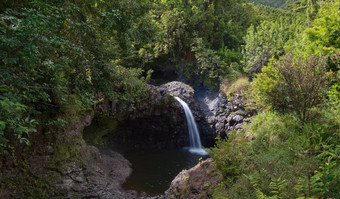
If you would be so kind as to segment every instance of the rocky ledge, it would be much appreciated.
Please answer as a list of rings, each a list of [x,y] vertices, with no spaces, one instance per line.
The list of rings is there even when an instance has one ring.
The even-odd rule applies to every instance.
[[[182,82],[176,81],[174,81],[161,85],[159,88],[161,92],[165,92],[174,97],[178,97],[180,98],[190,105],[194,105],[194,89],[188,85]]]
[[[179,173],[176,177],[171,183],[170,187],[165,193],[166,198],[173,199],[202,199],[211,198],[215,186],[219,184],[223,179],[222,175],[216,167],[212,159],[210,158],[205,160],[189,170],[185,170]]]
[[[159,88],[161,92],[165,92],[174,97],[179,97],[188,103],[199,126],[202,140],[206,146],[214,142],[215,136],[228,137],[231,131],[242,129],[242,124],[249,122],[250,118],[256,113],[256,110],[250,109],[247,107],[244,98],[238,94],[234,95],[232,99],[228,100],[225,94],[203,87],[197,87],[193,88],[182,82],[174,81],[160,86]]]
[[[195,96],[195,100],[200,110],[206,121],[209,126],[207,129],[210,129],[211,133],[214,137],[219,136],[224,137],[228,137],[231,131],[236,130],[242,129],[242,125],[249,122],[251,117],[256,113],[256,110],[250,109],[246,107],[246,103],[242,96],[238,95],[234,95],[232,99],[228,100],[225,94],[208,89],[204,88],[196,88]]]
[[[1,167],[0,178],[0,198],[4,198],[8,199],[15,198],[53,198],[57,199],[90,198],[110,199],[114,198],[121,199],[136,198],[136,194],[124,192],[121,187],[125,180],[132,172],[131,165],[122,155],[113,151],[107,150],[102,151],[93,146],[87,146],[82,137],[83,128],[90,124],[92,119],[91,114],[87,114],[84,118],[57,130],[54,135],[50,134],[45,135],[42,133],[36,134],[37,138],[33,139],[31,153],[26,155],[26,159],[22,160],[18,159],[16,164],[9,162]]]
[[[62,190],[67,194],[62,197],[65,198],[93,198],[110,199],[115,198],[119,199],[136,198],[135,193],[127,193],[122,190],[121,186],[125,181],[125,179],[132,173],[131,164],[121,155],[113,151],[99,151],[95,146],[87,146],[88,157],[84,159],[83,165],[81,167],[74,163],[61,169],[62,180],[56,183],[56,187],[58,190]]]

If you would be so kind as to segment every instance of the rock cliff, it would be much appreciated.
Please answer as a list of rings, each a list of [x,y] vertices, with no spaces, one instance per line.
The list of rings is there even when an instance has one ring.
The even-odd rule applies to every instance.
[[[231,131],[236,130],[240,130],[243,124],[249,122],[249,120],[256,112],[257,110],[247,109],[244,100],[240,95],[234,95],[232,100],[228,100],[225,94],[208,89],[196,88],[195,96],[195,100],[200,109],[202,114],[209,125],[210,133],[213,134],[213,137],[219,136],[224,137],[228,137]]]

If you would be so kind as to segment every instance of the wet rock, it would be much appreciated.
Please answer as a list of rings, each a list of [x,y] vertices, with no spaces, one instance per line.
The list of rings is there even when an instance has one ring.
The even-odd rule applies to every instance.
[[[175,148],[187,146],[189,145],[189,138],[185,124],[185,115],[183,110],[179,103],[169,94],[175,93],[184,97],[187,99],[191,99],[193,94],[193,89],[187,85],[180,82],[175,82],[160,86],[147,85],[147,93],[144,99],[133,104],[134,109],[116,111],[113,113],[109,113],[115,118],[119,118],[119,128],[124,130],[124,136],[116,136],[115,133],[120,130],[118,129],[113,130],[106,135],[104,142],[111,146],[115,146],[116,148],[125,147],[132,149],[137,149],[141,148],[150,149],[156,149]],[[115,107],[120,107],[119,104],[115,103]],[[181,138],[181,142],[177,141]]]

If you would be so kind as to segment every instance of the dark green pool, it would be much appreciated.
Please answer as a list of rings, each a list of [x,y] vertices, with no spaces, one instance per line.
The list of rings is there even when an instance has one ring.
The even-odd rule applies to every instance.
[[[135,190],[140,193],[145,192],[149,196],[154,196],[162,194],[168,189],[171,182],[176,176],[180,172],[184,169],[188,169],[196,165],[202,156],[200,155],[190,153],[188,150],[182,149],[178,149],[176,150],[136,150],[128,151],[124,153],[124,157],[129,160],[132,164],[133,172],[128,178],[126,182],[123,186],[124,189],[129,190]],[[207,156],[204,156],[203,159],[207,159]]]

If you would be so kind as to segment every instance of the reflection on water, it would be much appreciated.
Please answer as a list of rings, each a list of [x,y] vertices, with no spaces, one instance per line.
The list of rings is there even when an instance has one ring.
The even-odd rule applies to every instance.
[[[123,184],[123,188],[127,190],[135,190],[139,192],[139,193],[144,192],[149,196],[153,196],[163,194],[165,190],[169,188],[171,182],[176,176],[180,172],[184,169],[188,169],[194,166],[198,163],[200,157],[206,160],[207,156],[200,155],[191,153],[189,151],[182,149],[178,149],[176,150],[136,150],[128,151],[124,153],[124,157],[129,160],[132,164],[133,170],[132,174],[129,176],[125,184]]]

